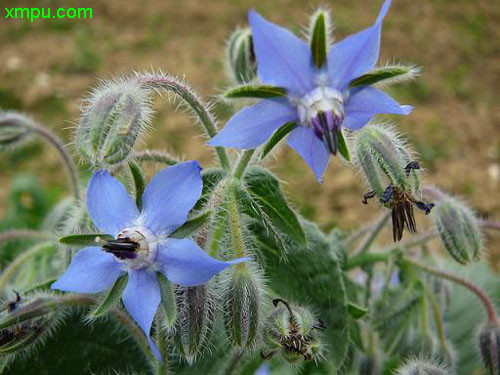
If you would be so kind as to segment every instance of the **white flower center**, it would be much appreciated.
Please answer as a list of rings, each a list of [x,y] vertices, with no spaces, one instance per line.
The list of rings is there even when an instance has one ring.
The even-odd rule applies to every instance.
[[[337,90],[327,87],[317,87],[298,100],[297,103],[299,118],[302,125],[306,125],[313,126],[313,120],[321,113],[330,114],[336,118],[343,119],[344,115],[343,100],[342,93]]]

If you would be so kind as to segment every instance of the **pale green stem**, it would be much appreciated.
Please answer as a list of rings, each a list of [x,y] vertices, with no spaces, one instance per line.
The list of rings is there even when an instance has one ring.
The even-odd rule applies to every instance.
[[[162,163],[168,165],[176,165],[179,161],[171,157],[167,154],[163,152],[154,150],[148,150],[146,151],[139,152],[135,154],[134,159],[140,162],[151,162]]]
[[[370,234],[367,239],[363,242],[358,251],[354,253],[357,254],[361,255],[367,252],[368,251],[379,234],[390,217],[392,213],[388,212],[383,215],[382,216],[373,228],[370,233]]]
[[[255,150],[253,149],[249,149],[251,150],[246,150],[242,155],[234,171],[233,176],[237,179],[241,179],[245,170],[249,163]]]
[[[163,358],[163,361],[156,360],[155,363],[156,371],[156,375],[168,375],[168,354],[165,339],[162,334],[161,329],[161,325],[162,309],[159,309],[155,319],[156,324],[155,327],[155,331],[156,343],[158,346],[161,354]]]
[[[239,213],[235,190],[234,188],[230,188],[229,191],[228,212],[229,217],[229,224],[233,242],[234,252],[235,257],[238,258],[245,257],[245,248],[242,234],[241,230],[241,226],[240,213]],[[238,266],[244,266],[244,263],[239,263]]]
[[[431,306],[438,336],[439,341],[443,349],[449,354],[450,354],[448,346],[446,340],[442,316],[436,297],[432,291],[427,290],[427,295],[429,299]]]
[[[4,270],[0,276],[0,291],[3,291],[6,285],[9,281],[15,274],[19,267],[23,265],[25,261],[26,261],[46,251],[55,250],[55,245],[51,242],[44,242],[34,246],[28,250],[23,252],[19,255],[12,261],[9,264]]]

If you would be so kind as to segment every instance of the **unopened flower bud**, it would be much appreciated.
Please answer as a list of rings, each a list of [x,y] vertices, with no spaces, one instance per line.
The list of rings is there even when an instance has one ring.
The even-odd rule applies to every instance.
[[[0,151],[12,148],[21,145],[27,141],[32,133],[31,129],[27,126],[28,122],[27,118],[19,113],[5,111],[7,112],[0,112]]]
[[[222,295],[225,327],[229,339],[234,345],[244,348],[250,347],[254,344],[259,324],[261,297],[260,295],[261,287],[259,278],[250,271],[248,266],[242,269],[234,268],[224,284],[224,291]]]
[[[428,214],[430,213],[434,205],[433,203],[425,203],[416,199],[415,195],[419,190],[420,183],[417,171],[421,168],[418,162],[412,159],[411,153],[399,134],[389,127],[377,125],[368,125],[356,133],[354,139],[355,163],[365,178],[370,189],[363,197],[363,203],[367,204],[369,198],[376,197],[382,205],[392,210],[393,235],[394,241],[400,241],[405,228],[411,232],[416,232],[416,224],[414,214],[414,206]]]
[[[322,346],[318,332],[326,328],[321,320],[317,319],[308,309],[290,304],[282,299],[275,299],[273,302],[275,309],[265,322],[264,331],[266,347],[261,350],[261,356],[265,359],[269,359],[279,353],[284,359],[290,363],[297,363],[302,359],[310,361],[319,356],[322,350]]]
[[[228,41],[227,52],[227,58],[232,77],[237,83],[242,84],[252,81],[256,75],[257,69],[257,64],[254,51],[251,31],[248,27],[244,29],[236,29],[230,37]]]
[[[133,80],[119,80],[111,82],[106,82],[91,95],[83,109],[76,137],[76,145],[80,155],[95,167],[107,167],[123,162],[130,154],[136,141],[147,129],[151,113],[151,90],[140,87],[138,82]]]
[[[484,366],[487,371],[488,375],[500,375],[500,326],[496,323],[487,323],[481,330],[478,337],[480,352],[483,360]]]
[[[451,372],[447,366],[436,361],[431,359],[416,358],[407,361],[400,367],[396,370],[395,374],[398,375],[451,375]]]
[[[477,219],[472,211],[463,203],[449,196],[446,196],[437,203],[433,217],[435,227],[444,246],[450,255],[458,262],[462,264],[466,264],[479,259],[482,248],[481,230]]]
[[[216,301],[212,285],[210,283],[194,287],[182,287],[178,286],[176,290],[178,315],[175,325],[172,331],[174,337],[174,341],[179,352],[182,355],[190,362],[194,361],[198,355],[200,355],[206,347],[212,332],[214,320]]]

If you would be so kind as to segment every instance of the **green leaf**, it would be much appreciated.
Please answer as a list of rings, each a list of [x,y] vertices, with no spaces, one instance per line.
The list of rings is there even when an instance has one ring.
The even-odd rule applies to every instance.
[[[394,66],[390,66],[377,68],[351,81],[350,86],[351,87],[372,85],[376,83],[387,83],[396,82],[413,79],[418,73],[418,69],[414,67],[402,66],[396,65]]]
[[[349,301],[347,305],[348,313],[355,319],[359,319],[366,315],[366,314],[368,310],[354,303],[350,302]]]
[[[350,161],[351,160],[349,150],[346,143],[344,136],[342,131],[341,130],[337,132],[338,142],[338,149],[339,153],[343,156],[346,161]]]
[[[282,126],[276,131],[273,134],[269,140],[263,148],[260,159],[263,160],[278,143],[293,130],[298,126],[295,122],[288,122]]]
[[[92,234],[78,234],[70,235],[59,238],[59,243],[71,246],[98,246],[101,244],[95,240],[98,239],[105,240],[111,240],[114,238],[107,234],[97,233]]]
[[[65,374],[80,375],[118,373],[122,374],[131,373],[145,374],[150,373],[150,369],[139,348],[129,336],[126,331],[116,324],[113,319],[97,320],[90,325],[82,323],[83,319],[77,314],[72,314],[36,351],[32,351],[29,355],[19,355],[8,365],[4,373],[9,374],[37,375],[50,374]]]
[[[200,198],[196,204],[193,209],[197,211],[202,209],[208,202],[210,198],[212,193],[227,174],[225,170],[221,168],[209,168],[202,171],[201,174],[203,185],[202,193]]]
[[[244,176],[244,189],[249,194],[239,194],[239,202],[245,213],[249,216],[262,222],[265,226],[278,240],[284,251],[289,251],[293,246],[306,246],[306,238],[304,232],[296,215],[290,208],[280,188],[278,180],[268,171],[259,167],[249,167]]]
[[[290,249],[287,255],[286,262],[279,256],[279,245],[275,238],[270,237],[267,229],[255,221],[250,227],[255,236],[258,254],[262,258],[270,288],[281,297],[299,304],[306,304],[311,307],[324,322],[327,327],[322,336],[326,341],[329,352],[325,354],[325,358],[330,358],[336,368],[340,367],[344,361],[349,343],[349,334],[348,323],[349,319],[342,271],[334,252],[330,251],[328,241],[316,225],[303,219],[301,223],[307,239],[307,245],[295,246]]]
[[[172,233],[170,237],[175,238],[185,238],[191,235],[199,229],[204,225],[209,222],[213,211],[207,211],[187,221],[180,227]]]
[[[312,35],[311,40],[311,50],[314,62],[317,68],[321,68],[324,63],[326,59],[327,53],[327,31],[328,33],[326,22],[327,24],[327,16],[324,11],[320,11],[316,13],[314,23]]]
[[[285,97],[287,94],[284,88],[268,85],[248,85],[236,87],[225,92],[223,96],[226,98],[253,98],[266,99],[280,97]]]
[[[157,274],[161,297],[161,304],[165,313],[166,324],[168,328],[173,328],[174,325],[177,318],[177,305],[175,293],[175,287],[173,283],[167,279],[162,274],[158,272]]]
[[[119,303],[128,281],[128,274],[125,274],[116,280],[114,284],[104,299],[94,311],[90,315],[93,319],[104,315],[111,309],[118,305]]]
[[[138,163],[131,161],[129,164],[129,168],[133,178],[135,186],[135,195],[136,203],[139,209],[142,209],[142,196],[146,185],[144,177],[141,169]]]

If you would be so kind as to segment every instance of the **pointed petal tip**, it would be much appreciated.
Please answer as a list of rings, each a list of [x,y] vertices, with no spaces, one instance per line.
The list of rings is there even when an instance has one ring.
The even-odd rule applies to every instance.
[[[404,115],[408,115],[409,114],[413,111],[414,107],[410,105],[401,105],[402,114]]]
[[[227,263],[230,265],[233,265],[246,262],[251,260],[251,258],[249,257],[242,257],[244,258],[239,258],[231,260],[226,262]]]
[[[386,0],[383,4],[380,11],[376,22],[379,23],[381,23],[387,14],[391,4],[391,0]]]

